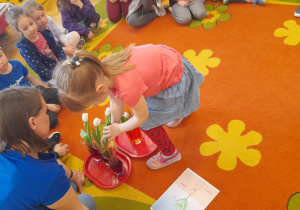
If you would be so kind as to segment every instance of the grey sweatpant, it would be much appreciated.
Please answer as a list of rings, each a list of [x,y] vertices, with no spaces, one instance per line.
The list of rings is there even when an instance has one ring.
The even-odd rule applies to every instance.
[[[194,0],[190,2],[183,6],[182,6],[177,3],[176,3],[172,6],[172,10],[171,12],[173,17],[176,21],[178,23],[182,25],[186,25],[190,23],[192,19],[193,18],[202,20],[200,19],[202,19],[206,17],[207,13],[205,8],[203,4],[204,2],[204,0]]]

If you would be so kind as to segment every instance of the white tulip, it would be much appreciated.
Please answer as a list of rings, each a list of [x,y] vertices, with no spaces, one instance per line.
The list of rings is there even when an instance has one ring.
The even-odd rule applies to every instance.
[[[126,111],[124,114],[125,119],[126,117],[128,120],[130,116],[129,115]]]
[[[111,108],[109,107],[107,107],[105,111],[105,115],[108,116],[112,115],[111,114]]]
[[[97,118],[95,118],[93,122],[93,125],[96,127],[100,126],[101,122],[101,119]]]
[[[84,113],[83,112],[82,117],[83,122],[86,122],[84,123],[88,122],[88,113]]]

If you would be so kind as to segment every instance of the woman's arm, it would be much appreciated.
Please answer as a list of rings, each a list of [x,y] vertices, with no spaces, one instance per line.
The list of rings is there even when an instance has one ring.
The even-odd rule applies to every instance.
[[[77,195],[72,187],[72,185],[69,190],[67,192],[62,198],[51,205],[47,206],[47,207],[51,209],[62,210],[68,209],[77,210],[88,210],[88,208],[81,203]]]

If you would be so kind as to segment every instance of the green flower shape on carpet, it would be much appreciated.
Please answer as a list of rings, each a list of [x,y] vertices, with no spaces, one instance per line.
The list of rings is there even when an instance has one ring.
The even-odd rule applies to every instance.
[[[210,58],[212,55],[213,53],[214,52],[208,49],[203,49],[197,56],[194,50],[188,50],[183,53],[183,55],[197,70],[205,76],[209,73],[207,66],[210,67],[217,67],[220,63],[220,59],[218,58]]]
[[[124,49],[124,46],[120,45],[113,48],[112,49],[112,45],[109,43],[103,45],[97,50],[93,50],[91,53],[98,57],[101,60],[105,57],[114,53],[119,52]]]
[[[287,37],[284,39],[284,43],[287,45],[292,45],[294,46],[299,44],[300,42],[300,27],[296,22],[295,20],[288,20],[284,22],[284,26],[287,28],[279,28],[275,30],[274,35],[276,37]]]
[[[229,7],[226,5],[222,5],[218,7],[214,8],[214,5],[210,4],[206,4],[205,7],[207,12],[207,16],[203,19],[201,20],[193,20],[189,25],[190,28],[194,28],[198,27],[202,25],[204,29],[208,29],[207,30],[212,29],[217,26],[217,21],[224,22],[228,21],[231,17],[231,14],[227,13],[222,13],[226,11],[227,11]]]
[[[289,201],[287,205],[287,210],[299,210],[300,208],[300,192],[298,192],[296,193],[290,197]]]
[[[262,140],[262,135],[255,131],[250,131],[245,135],[241,135],[245,129],[245,125],[242,121],[238,120],[231,120],[228,125],[228,133],[225,132],[219,125],[215,124],[207,128],[206,132],[208,136],[215,140],[213,143],[212,141],[203,143],[200,147],[200,153],[204,156],[210,156],[218,152],[221,152],[218,158],[217,163],[218,167],[224,170],[230,171],[236,168],[238,158],[246,165],[251,166],[255,166],[259,163],[261,159],[261,155],[259,151],[255,149],[248,149],[248,147],[254,145],[258,145]]]

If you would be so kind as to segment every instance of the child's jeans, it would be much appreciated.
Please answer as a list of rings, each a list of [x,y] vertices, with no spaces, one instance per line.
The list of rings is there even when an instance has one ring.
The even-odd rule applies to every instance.
[[[81,203],[85,205],[89,210],[95,210],[97,209],[95,201],[91,195],[84,193],[83,194],[79,194],[78,197]],[[78,189],[75,183],[71,181],[70,182],[70,183],[72,187],[77,193]]]

